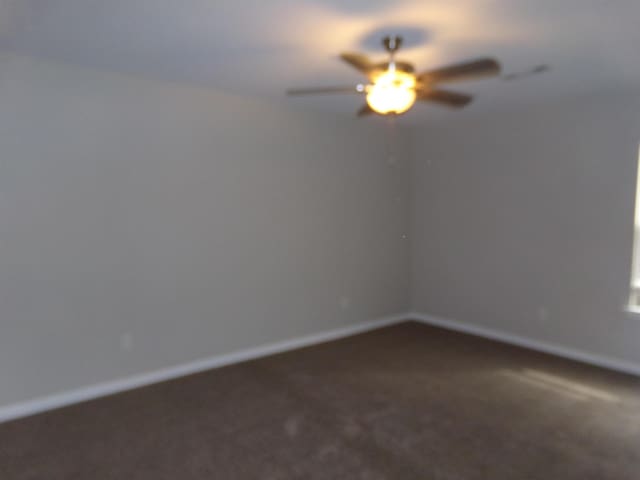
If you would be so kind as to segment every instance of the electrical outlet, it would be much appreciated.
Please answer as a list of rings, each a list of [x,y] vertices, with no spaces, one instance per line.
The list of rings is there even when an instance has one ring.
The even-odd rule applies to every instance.
[[[126,332],[121,335],[120,342],[120,346],[123,351],[129,351],[133,349],[134,342],[133,341],[133,334],[129,332]]]
[[[350,308],[351,304],[351,300],[350,298],[346,296],[342,296],[339,302],[341,309],[346,310]]]
[[[537,316],[539,321],[543,322],[547,320],[549,316],[549,313],[547,308],[543,306],[539,306],[537,312]]]

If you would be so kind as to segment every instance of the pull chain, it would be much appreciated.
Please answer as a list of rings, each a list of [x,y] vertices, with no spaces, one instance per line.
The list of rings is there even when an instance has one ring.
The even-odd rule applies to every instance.
[[[386,117],[387,133],[387,161],[390,166],[396,165],[397,161],[397,136],[396,115],[391,114]]]

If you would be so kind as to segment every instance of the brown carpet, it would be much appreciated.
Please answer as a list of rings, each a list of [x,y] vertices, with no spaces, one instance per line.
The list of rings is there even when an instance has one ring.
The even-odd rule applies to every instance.
[[[636,480],[640,479],[640,379],[416,323],[405,323],[354,337],[199,374],[0,425],[0,476],[2,480],[52,479],[185,480],[196,479],[457,480]]]

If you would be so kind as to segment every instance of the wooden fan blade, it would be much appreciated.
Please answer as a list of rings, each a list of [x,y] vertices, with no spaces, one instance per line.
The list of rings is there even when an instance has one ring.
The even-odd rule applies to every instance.
[[[544,65],[538,65],[529,69],[521,71],[514,72],[507,74],[502,75],[502,79],[506,81],[510,81],[517,80],[531,76],[547,72],[550,70],[550,66],[542,64]]]
[[[358,117],[362,117],[373,114],[375,113],[367,103],[366,103],[358,110],[357,115]]]
[[[437,69],[424,72],[418,75],[417,79],[419,83],[430,84],[470,80],[485,77],[499,75],[501,68],[498,62],[491,58],[481,58],[478,59]]]
[[[470,95],[444,90],[426,90],[418,92],[417,99],[421,101],[428,101],[433,102],[452,108],[462,108],[467,105],[472,101],[473,97]]]
[[[286,90],[287,95],[302,95],[325,94],[352,93],[364,93],[364,85],[359,84],[355,86],[338,86],[322,87],[300,88],[296,88]]]
[[[346,52],[340,54],[340,58],[345,62],[355,68],[363,74],[368,75],[374,66],[367,56],[362,54],[354,53],[350,53]]]

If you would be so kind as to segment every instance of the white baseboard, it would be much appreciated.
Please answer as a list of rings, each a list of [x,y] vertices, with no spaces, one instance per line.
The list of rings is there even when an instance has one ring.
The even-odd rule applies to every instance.
[[[422,313],[413,312],[390,316],[292,339],[237,351],[163,369],[127,377],[10,405],[0,406],[0,423],[89,400],[211,369],[345,337],[395,324],[410,319],[431,325],[503,342],[609,369],[640,376],[640,364],[589,353],[583,351],[532,339],[485,327],[442,318]]]
[[[386,317],[287,340],[202,359],[192,362],[154,371],[93,385],[27,401],[0,407],[0,423],[116,393],[137,388],[207,370],[320,343],[354,335],[405,321],[409,318],[407,314],[398,314]]]
[[[529,338],[482,326],[442,318],[422,313],[412,312],[408,318],[427,324],[494,340],[546,353],[593,365],[634,375],[640,376],[640,364],[591,353],[580,350]]]

